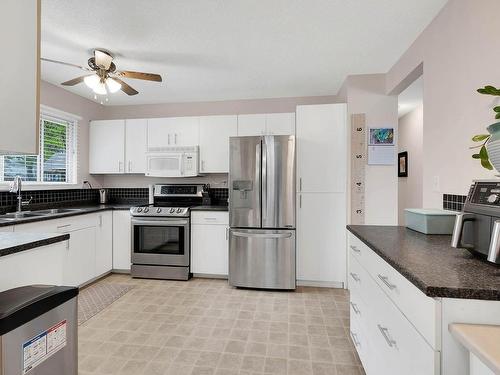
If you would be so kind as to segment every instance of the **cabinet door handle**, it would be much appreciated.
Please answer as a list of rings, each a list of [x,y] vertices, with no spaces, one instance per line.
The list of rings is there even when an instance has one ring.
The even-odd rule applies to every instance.
[[[170,134],[168,134],[168,145],[170,145]]]
[[[302,179],[300,176],[299,181],[299,191],[302,191]]]
[[[174,136],[174,144],[178,145],[177,144],[177,133],[175,133]]]
[[[99,227],[102,227],[103,223],[103,220],[102,215],[99,215]]]
[[[229,240],[229,228],[226,228],[226,233],[225,231],[226,236],[226,240]]]
[[[302,195],[299,195],[299,208],[302,208]]]
[[[386,341],[389,347],[395,347],[397,344],[395,340],[393,339],[392,338],[389,333],[389,329],[385,327],[383,327],[379,324],[378,323],[378,328]]]
[[[131,168],[132,162],[130,161],[128,161],[128,172],[131,172],[132,170],[132,166]]]
[[[203,159],[201,163],[201,168],[202,172],[205,171],[205,162]]]
[[[350,304],[354,312],[358,315],[360,314],[360,311],[355,303],[351,302],[350,303]]]
[[[389,278],[380,274],[377,274],[378,278],[391,290],[393,290],[397,288],[397,286],[389,282]]]
[[[353,279],[357,282],[361,281],[360,280],[359,276],[355,273],[353,273],[351,272],[350,274]]]
[[[350,245],[350,248],[357,253],[361,253],[361,249],[360,251],[356,246]]]
[[[359,347],[360,345],[360,343],[357,338],[357,335],[351,331],[350,330],[351,337],[353,342],[356,347]]]

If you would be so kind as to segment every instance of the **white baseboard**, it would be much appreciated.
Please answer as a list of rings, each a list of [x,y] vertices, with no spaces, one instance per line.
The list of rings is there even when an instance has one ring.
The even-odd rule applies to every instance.
[[[122,274],[130,274],[131,272],[131,270],[130,269],[126,270],[128,269],[112,269],[111,273]]]
[[[297,286],[321,287],[330,288],[337,288],[344,289],[344,284],[343,282],[339,282],[331,281],[333,282],[327,281],[321,281],[301,280],[297,280]]]

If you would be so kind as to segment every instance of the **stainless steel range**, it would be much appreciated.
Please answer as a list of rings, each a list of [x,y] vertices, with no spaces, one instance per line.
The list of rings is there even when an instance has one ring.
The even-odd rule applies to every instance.
[[[131,253],[132,267],[131,271],[132,277],[163,279],[187,280],[191,277],[190,268],[190,206],[201,205],[203,185],[180,185],[155,185],[150,188],[150,204],[131,208],[132,222],[132,246]]]

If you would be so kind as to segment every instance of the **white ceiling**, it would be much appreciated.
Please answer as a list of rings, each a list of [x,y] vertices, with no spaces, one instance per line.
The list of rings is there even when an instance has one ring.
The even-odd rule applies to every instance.
[[[416,80],[406,89],[398,96],[398,117],[400,118],[406,114],[410,112],[419,106],[423,104],[423,77],[421,77]]]
[[[93,48],[105,48],[116,54],[115,62],[119,69],[161,73],[165,81],[161,84],[130,79],[126,81],[141,92],[133,98],[120,92],[109,97],[112,105],[303,96],[330,95],[336,94],[347,74],[385,73],[397,60],[444,5],[447,0],[146,0],[42,0],[42,57],[85,65]],[[42,79],[57,84],[85,73],[74,68],[42,62]],[[89,98],[93,96],[84,83],[68,90]]]

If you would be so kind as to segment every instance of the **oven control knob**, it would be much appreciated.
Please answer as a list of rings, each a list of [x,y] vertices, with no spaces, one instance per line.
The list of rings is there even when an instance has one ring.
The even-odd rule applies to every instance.
[[[170,213],[174,213],[175,211],[174,207],[173,209],[172,207],[169,211]]]
[[[488,204],[489,203],[497,203],[499,200],[499,195],[497,194],[492,194],[487,197]]]
[[[161,208],[157,208],[157,213],[161,213],[162,209]]]
[[[180,209],[179,207],[177,210],[177,213],[181,213],[182,211],[181,207]]]
[[[139,213],[142,212],[143,209],[140,207],[138,208],[137,209],[138,214]]]
[[[144,209],[144,213],[148,213],[149,212],[149,208],[147,207],[145,208]]]

